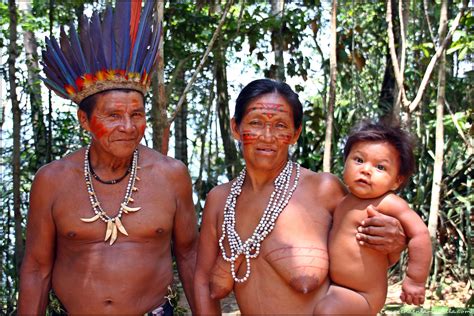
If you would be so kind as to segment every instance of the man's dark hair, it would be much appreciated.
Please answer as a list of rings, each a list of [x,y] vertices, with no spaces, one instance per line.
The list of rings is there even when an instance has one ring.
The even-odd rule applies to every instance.
[[[111,90],[108,90],[97,93],[90,96],[84,99],[79,105],[79,109],[80,109],[86,113],[88,119],[90,119],[93,112],[95,108],[97,101],[97,100],[100,95],[104,96],[113,91],[122,91],[127,93],[132,92],[138,92],[138,91],[131,89],[115,89]],[[143,100],[143,104],[145,105],[145,98],[144,96],[141,92],[140,95],[141,95]]]
[[[277,93],[287,100],[292,109],[295,128],[301,127],[303,114],[302,105],[298,98],[298,94],[295,93],[288,84],[282,82],[269,79],[259,79],[251,82],[242,89],[236,101],[236,105],[234,115],[234,119],[239,126],[245,114],[245,112],[249,104],[255,99],[265,94]]]
[[[373,142],[388,142],[396,149],[399,154],[400,163],[399,176],[403,176],[404,179],[398,190],[402,189],[408,182],[409,178],[414,172],[415,168],[414,147],[414,142],[413,137],[399,126],[391,126],[382,122],[376,123],[368,121],[363,121],[355,126],[349,135],[344,148],[344,162],[345,162],[351,150],[352,146],[357,143],[366,141]]]

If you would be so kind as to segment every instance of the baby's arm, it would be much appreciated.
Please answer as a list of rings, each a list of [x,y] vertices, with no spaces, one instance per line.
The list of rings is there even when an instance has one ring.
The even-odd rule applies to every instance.
[[[421,218],[412,210],[404,200],[394,194],[388,194],[382,203],[384,213],[396,217],[401,223],[408,238],[408,261],[405,280],[403,281],[401,298],[405,303],[419,305],[424,302],[425,290],[425,283],[429,273],[432,256],[432,248],[428,230]]]

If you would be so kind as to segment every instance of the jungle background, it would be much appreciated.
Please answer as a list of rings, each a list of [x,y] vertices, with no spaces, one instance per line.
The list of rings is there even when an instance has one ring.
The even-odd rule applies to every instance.
[[[304,106],[303,133],[291,154],[294,160],[315,171],[330,171],[340,177],[343,165],[341,149],[351,126],[363,119],[383,120],[403,124],[416,138],[417,171],[401,194],[427,224],[432,239],[434,258],[429,279],[426,303],[419,309],[401,305],[398,296],[406,260],[406,254],[390,272],[391,287],[384,313],[472,313],[474,263],[472,259],[473,223],[473,91],[474,61],[473,3],[466,0],[390,0],[384,1],[326,0],[263,1],[245,0],[160,1],[156,4],[164,29],[158,71],[147,99],[148,130],[143,143],[180,160],[188,165],[193,180],[196,211],[200,217],[206,194],[212,187],[235,177],[243,165],[237,145],[231,138],[229,124],[237,94],[250,80],[265,77],[286,81],[297,91]],[[0,152],[1,215],[0,220],[0,312],[8,315],[15,314],[19,280],[18,273],[24,251],[26,218],[29,192],[34,175],[42,165],[61,157],[89,143],[88,135],[79,129],[74,104],[50,93],[41,82],[40,52],[45,46],[45,36],[59,38],[59,25],[78,24],[78,16],[103,9],[114,0],[0,0]],[[58,302],[53,299],[48,314],[60,313]],[[224,311],[231,312],[238,308],[231,301],[225,301]]]

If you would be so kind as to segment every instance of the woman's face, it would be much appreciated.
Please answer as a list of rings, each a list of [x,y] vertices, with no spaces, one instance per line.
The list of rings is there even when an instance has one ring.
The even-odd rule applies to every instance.
[[[232,119],[232,130],[234,138],[242,143],[243,155],[247,165],[252,164],[260,168],[268,169],[279,168],[286,163],[288,156],[288,149],[290,145],[295,144],[301,132],[301,126],[297,130],[294,125],[293,112],[291,107],[285,98],[276,93],[271,93],[260,96],[249,103],[244,114],[241,124],[238,127],[234,119]]]

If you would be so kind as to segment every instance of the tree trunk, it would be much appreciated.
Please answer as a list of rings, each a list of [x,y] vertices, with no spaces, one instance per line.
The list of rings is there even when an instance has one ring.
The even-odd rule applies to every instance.
[[[281,81],[285,81],[285,66],[283,54],[284,50],[283,31],[284,22],[283,24],[284,4],[285,2],[282,0],[270,0],[271,4],[271,13],[274,18],[279,22],[274,24],[277,26],[272,29],[272,35],[271,33],[273,52],[274,50],[275,61],[274,65],[270,66],[274,69],[270,69],[270,77],[277,80]]]
[[[2,198],[2,202],[4,206],[2,212],[3,216],[0,222],[0,239],[3,240],[8,240],[9,236],[8,238],[10,228],[8,224],[10,217],[10,212],[6,204]],[[4,247],[4,248],[0,250],[0,265],[1,269],[0,274],[0,284],[5,285],[8,281],[8,276],[6,266],[9,262],[8,255],[9,257],[9,251],[8,247]],[[3,131],[3,125],[5,121],[5,112],[6,102],[0,102],[0,157],[4,157],[4,147],[5,145]],[[5,167],[1,166],[0,181],[0,188],[1,192],[6,192],[5,177],[4,172],[4,168]],[[0,304],[8,302],[8,299],[0,299]],[[9,312],[8,305],[6,312]]]
[[[180,112],[177,114],[174,126],[175,150],[175,158],[181,161],[188,166],[187,143],[187,117],[188,111],[187,106],[187,102],[186,98],[183,102],[183,106]],[[177,89],[175,90],[181,91],[184,89],[185,83],[185,74],[183,69],[178,73],[177,84]]]
[[[53,131],[52,133],[53,126],[53,122],[52,115],[53,111],[52,100],[52,93],[51,89],[48,89],[48,102],[47,125],[48,123],[47,135],[46,154],[48,162],[53,160],[53,153],[52,149],[53,139]],[[55,0],[49,0],[49,37],[52,38],[53,36],[54,10],[55,4]]]
[[[153,142],[153,148],[165,155],[168,153],[169,131],[170,127],[168,123],[167,112],[167,103],[168,103],[164,78],[164,31],[162,31],[160,35],[160,41],[158,50],[159,54],[157,66],[157,72],[153,79],[152,88],[153,97],[151,114],[152,120]],[[159,22],[163,21],[164,11],[164,1],[157,1],[157,13]]]
[[[331,172],[331,149],[332,145],[333,125],[333,118],[334,110],[336,99],[336,88],[337,66],[337,28],[337,0],[333,0],[332,3],[331,30],[331,39],[330,43],[331,47],[330,58],[330,76],[329,99],[326,118],[326,126],[323,163],[323,172]]]
[[[436,237],[441,188],[444,147],[444,127],[443,123],[445,99],[446,77],[446,53],[444,50],[440,58],[440,62],[438,66],[438,91],[436,107],[436,129],[435,152],[435,158],[433,170],[433,176],[432,189],[428,227],[431,239],[434,245],[436,242]],[[443,0],[441,6],[439,32],[438,30],[440,44],[444,40],[447,30],[447,0]]]
[[[218,116],[220,131],[223,143],[224,151],[224,158],[228,179],[232,179],[236,177],[240,169],[240,162],[238,158],[237,152],[231,132],[230,121],[229,100],[226,67],[225,46],[223,43],[223,39],[221,35],[219,35],[216,41],[215,48],[213,49],[214,61],[214,74],[216,85],[217,95],[216,105]],[[221,13],[220,7],[217,3],[215,7],[217,13]]]
[[[395,99],[398,94],[398,90],[397,86],[390,54],[389,49],[387,44],[387,52],[385,58],[386,62],[383,81],[380,95],[378,104],[380,108],[384,110],[383,120],[390,123],[395,122],[399,119],[400,115],[400,106],[395,107],[396,104]],[[392,1],[391,5],[393,14],[392,18],[394,33],[394,43],[396,47],[400,47],[400,35],[398,13],[398,1]]]
[[[38,63],[37,42],[34,33],[26,29],[23,34],[24,44],[26,54],[28,74],[28,80],[27,91],[30,97],[31,111],[31,117],[34,141],[36,162],[34,166],[30,166],[35,171],[44,164],[48,162],[47,151],[47,133],[44,121],[43,106],[42,106],[40,78],[38,73],[39,67]],[[31,13],[31,2],[20,2],[19,7],[27,14]]]
[[[24,251],[24,245],[22,229],[21,199],[20,176],[20,159],[21,141],[20,137],[21,121],[21,112],[16,92],[16,71],[15,64],[17,56],[17,47],[16,43],[17,39],[17,13],[15,0],[9,0],[8,4],[10,24],[9,31],[9,46],[8,63],[10,87],[10,99],[12,103],[13,121],[13,152],[12,157],[13,179],[13,196],[15,232],[15,264],[17,271],[19,271]]]
[[[211,108],[215,98],[214,87],[212,80],[209,86],[209,96],[207,100],[207,106],[205,112],[203,127],[200,131],[200,137],[199,135],[200,143],[200,162],[198,176],[195,182],[194,187],[197,193],[198,198],[196,203],[195,208],[199,215],[202,210],[201,201],[206,199],[206,193],[207,188],[203,185],[204,183],[202,179],[203,177],[204,168],[210,161],[205,158],[205,152],[206,148],[209,148],[208,158],[211,156],[212,145],[206,146],[206,138],[208,134],[212,142],[212,136],[210,132],[212,129]],[[208,181],[210,177],[208,172]]]

